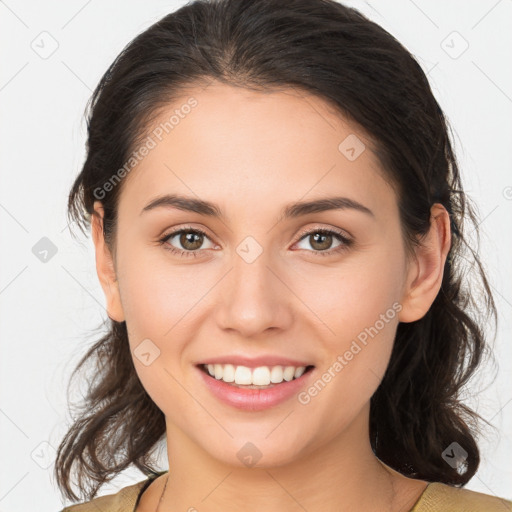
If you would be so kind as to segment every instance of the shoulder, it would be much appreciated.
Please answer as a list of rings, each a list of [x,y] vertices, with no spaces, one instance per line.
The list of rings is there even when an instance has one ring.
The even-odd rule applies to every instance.
[[[84,503],[68,506],[59,512],[133,512],[137,503],[139,496],[150,483],[152,479],[148,478],[135,484],[120,489],[117,493],[101,496]]]
[[[512,501],[492,495],[491,495],[453,486],[438,482],[430,482],[411,512],[440,512],[444,511],[455,512],[512,512]]]

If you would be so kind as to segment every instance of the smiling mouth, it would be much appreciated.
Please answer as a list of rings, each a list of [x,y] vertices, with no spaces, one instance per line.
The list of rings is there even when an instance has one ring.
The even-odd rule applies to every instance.
[[[284,378],[281,382],[275,383],[271,383],[267,385],[243,384],[238,384],[235,382],[227,382],[222,379],[218,379],[210,374],[208,370],[207,365],[201,364],[196,365],[201,371],[214,380],[218,380],[228,385],[239,388],[252,389],[265,389],[273,387],[300,379],[314,369],[315,367],[314,365],[310,365],[306,366],[304,371],[299,377],[294,377],[290,380],[285,380]]]

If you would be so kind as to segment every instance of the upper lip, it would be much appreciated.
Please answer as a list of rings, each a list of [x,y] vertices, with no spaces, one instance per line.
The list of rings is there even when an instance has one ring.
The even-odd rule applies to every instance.
[[[197,364],[199,365],[204,364],[231,364],[235,366],[243,366],[253,368],[264,366],[275,366],[279,365],[284,366],[292,366],[297,367],[306,366],[312,366],[311,363],[300,361],[293,359],[276,355],[263,355],[256,357],[250,357],[238,355],[227,355],[223,356],[218,356],[206,359]]]

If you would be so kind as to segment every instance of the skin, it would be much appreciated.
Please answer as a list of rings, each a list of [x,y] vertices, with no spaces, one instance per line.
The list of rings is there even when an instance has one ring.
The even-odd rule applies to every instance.
[[[156,121],[155,126],[193,95],[199,104],[133,169],[124,182],[120,199],[116,257],[106,247],[101,229],[102,202],[96,201],[92,225],[98,275],[106,297],[108,315],[116,321],[126,321],[135,368],[147,392],[165,415],[170,479],[158,510],[240,511],[405,511],[411,509],[428,483],[404,477],[379,461],[371,449],[369,438],[369,403],[388,365],[398,322],[412,322],[425,315],[439,291],[450,242],[449,213],[438,203],[431,209],[431,228],[412,259],[407,257],[400,227],[397,200],[362,129],[339,116],[322,99],[290,89],[266,94],[214,83],[205,89],[191,88]],[[220,354],[278,354],[312,362],[318,379],[367,327],[371,326],[396,302],[402,308],[306,406],[294,397],[273,408],[257,412],[241,411],[218,401],[198,377],[194,364]],[[327,211],[278,222],[281,209],[288,203],[338,195],[355,199],[375,212],[373,217],[351,209]],[[162,193],[177,193],[214,202],[226,213],[225,221],[171,208],[162,208],[139,215],[145,205]],[[196,258],[173,255],[157,242],[160,236],[188,225],[207,231]],[[353,236],[355,245],[324,257],[311,235],[299,237],[301,230],[335,227]],[[137,512],[156,511],[167,475],[162,475],[143,493]],[[355,161],[350,161],[337,148],[349,134],[355,134],[367,147]],[[263,253],[249,265],[235,250],[250,235],[262,246]],[[148,337],[161,353],[148,367],[133,355],[135,348]],[[254,467],[245,467],[236,454],[247,442],[255,444],[263,456]],[[178,235],[166,243],[185,251]],[[334,237],[327,250],[335,250],[341,243]]]

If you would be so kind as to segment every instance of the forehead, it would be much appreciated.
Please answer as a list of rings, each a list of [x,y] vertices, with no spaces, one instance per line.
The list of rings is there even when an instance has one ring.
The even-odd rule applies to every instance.
[[[216,202],[229,214],[230,205],[260,212],[265,209],[277,211],[284,203],[336,194],[351,197],[375,210],[393,207],[395,201],[394,192],[387,182],[372,148],[372,142],[358,126],[345,119],[330,105],[318,97],[293,88],[279,91],[259,92],[215,83],[204,88],[191,88],[159,112],[147,133],[147,146],[151,147],[130,172],[124,185],[119,207],[129,214],[138,215],[150,199],[165,193],[178,193]]]

